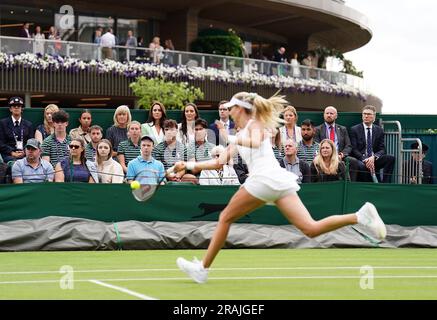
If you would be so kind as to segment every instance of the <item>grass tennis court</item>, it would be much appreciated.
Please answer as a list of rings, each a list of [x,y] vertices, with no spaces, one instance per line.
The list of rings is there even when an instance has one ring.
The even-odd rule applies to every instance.
[[[437,255],[435,249],[282,249],[246,250],[222,250],[215,262],[214,267],[210,272],[208,283],[203,285],[195,284],[176,268],[175,261],[179,255],[190,259],[194,256],[201,258],[205,250],[176,250],[68,252],[26,252],[0,253],[0,299],[161,299],[165,300],[246,299],[278,300],[283,299],[437,299]],[[373,267],[373,288],[372,290],[369,269],[360,270],[364,265]],[[63,265],[65,269],[74,273],[59,273]],[[362,290],[360,283],[368,287]]]

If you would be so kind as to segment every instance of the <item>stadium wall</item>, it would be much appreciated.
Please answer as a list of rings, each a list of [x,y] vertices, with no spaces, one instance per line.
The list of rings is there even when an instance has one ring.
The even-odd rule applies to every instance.
[[[71,217],[111,222],[134,220],[146,222],[155,221],[177,222],[200,221],[216,221],[220,212],[238,188],[231,186],[205,186],[177,184],[163,186],[149,202],[138,202],[133,198],[129,185],[122,184],[40,183],[42,184],[0,185],[0,222],[28,219],[39,219],[50,216]],[[433,200],[437,190],[437,185],[402,185],[340,182],[304,184],[298,194],[316,220],[334,214],[355,212],[366,200],[374,203],[386,224],[405,226],[437,226],[437,201]],[[237,221],[243,223],[274,225],[289,224],[274,206],[266,206]]]

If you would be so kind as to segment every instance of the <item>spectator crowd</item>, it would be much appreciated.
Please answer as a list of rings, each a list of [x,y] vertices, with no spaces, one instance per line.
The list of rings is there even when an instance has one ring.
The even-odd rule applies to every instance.
[[[81,112],[78,120],[79,126],[67,132],[70,119],[69,114],[54,104],[48,105],[44,111],[44,121],[34,129],[34,124],[22,117],[24,102],[21,97],[13,97],[8,100],[10,116],[0,120],[0,144],[2,183],[9,175],[13,183],[58,182],[119,183],[141,180],[139,173],[148,170],[160,176],[178,161],[205,161],[220,156],[227,144],[227,137],[239,131],[229,116],[229,111],[225,106],[226,101],[220,101],[218,108],[218,119],[210,124],[199,116],[198,107],[193,103],[186,104],[182,111],[181,123],[168,118],[165,106],[157,101],[149,108],[147,121],[142,124],[132,118],[129,107],[125,105],[119,106],[114,112],[113,125],[105,130],[92,122],[92,112],[86,109]],[[364,107],[362,111],[362,122],[348,129],[337,123],[338,114],[335,107],[329,106],[324,109],[324,122],[317,127],[310,119],[305,119],[299,123],[297,110],[289,104],[283,110],[283,122],[275,129],[263,133],[271,142],[274,155],[281,166],[299,176],[299,183],[322,182],[342,180],[389,183],[392,179],[395,157],[386,153],[383,129],[374,123],[376,118],[376,108],[370,105]],[[249,174],[246,164],[237,156],[224,165],[222,169],[195,173],[186,170],[166,177],[174,183],[183,182],[205,185],[236,185],[244,183]],[[425,161],[423,167],[423,183],[432,183],[432,163]],[[423,153],[429,149],[423,144]]]

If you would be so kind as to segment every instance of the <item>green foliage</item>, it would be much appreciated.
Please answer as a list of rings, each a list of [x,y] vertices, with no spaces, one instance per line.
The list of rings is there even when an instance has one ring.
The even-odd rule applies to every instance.
[[[193,102],[197,99],[202,99],[204,96],[203,92],[198,88],[193,87],[184,82],[175,83],[170,81],[165,81],[164,79],[156,78],[148,79],[144,77],[139,77],[136,82],[133,82],[130,86],[135,94],[139,99],[139,105],[141,108],[148,109],[154,101],[159,101],[164,104],[168,110],[177,109],[182,109],[186,103]]]
[[[239,57],[243,57],[242,46],[243,48],[243,43],[240,37],[231,28],[227,32],[219,29],[208,29],[208,30],[201,32],[198,37],[191,45],[191,51],[196,52],[213,54],[220,55]]]
[[[346,59],[342,53],[337,50],[333,48],[329,49],[325,47],[318,47],[315,51],[316,54],[319,58],[319,63],[318,67],[321,68],[325,68],[326,66],[326,58],[330,56],[335,57],[339,59],[343,62],[343,70],[340,71],[348,74],[355,75],[353,76],[363,77],[363,71],[358,71],[351,60]]]

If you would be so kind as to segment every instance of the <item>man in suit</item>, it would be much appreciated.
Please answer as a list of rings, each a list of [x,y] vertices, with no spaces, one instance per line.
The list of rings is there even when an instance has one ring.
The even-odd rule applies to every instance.
[[[19,31],[18,36],[22,38],[28,38],[28,39],[32,38],[32,37],[29,30],[30,24],[29,22],[25,22],[24,21],[23,26]],[[19,43],[21,48],[21,52],[32,52],[32,44],[30,41],[26,41],[22,40]]]
[[[221,101],[218,108],[219,112],[219,119],[217,120],[209,126],[208,141],[217,145],[221,145],[226,146],[226,137],[220,136],[220,129],[225,129],[227,134],[234,134],[234,130],[235,126],[234,122],[229,118],[229,109],[223,105],[229,101]]]
[[[350,174],[351,181],[356,181],[357,177],[357,173],[358,163],[357,159],[351,156],[352,147],[347,129],[345,126],[338,125],[336,122],[338,116],[337,109],[332,106],[327,106],[324,111],[324,118],[325,122],[317,127],[316,128],[316,133],[314,138],[317,143],[319,143],[324,139],[329,139],[333,141],[337,148],[338,155],[339,157],[339,161],[349,162]]]
[[[34,129],[31,122],[22,118],[22,109],[24,105],[24,100],[20,97],[12,97],[9,101],[9,109],[11,113],[11,116],[0,120],[0,152],[5,162],[14,161],[22,158],[25,156],[24,147],[29,139],[34,137]]]
[[[382,183],[389,183],[393,172],[395,160],[394,156],[385,154],[384,132],[382,128],[374,124],[376,117],[376,107],[368,105],[363,108],[362,115],[363,123],[356,125],[351,128],[350,135],[352,147],[352,154],[358,161],[358,168],[359,172],[358,177],[358,181],[371,181],[370,175],[367,173],[376,173],[378,180],[381,180],[379,174],[380,169],[383,169],[383,174]]]

